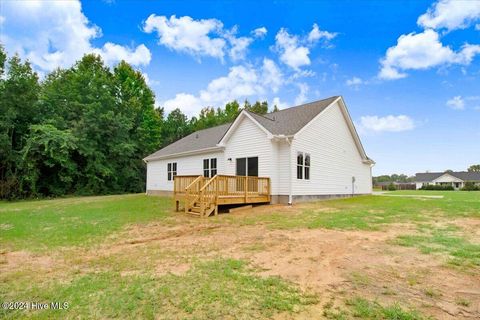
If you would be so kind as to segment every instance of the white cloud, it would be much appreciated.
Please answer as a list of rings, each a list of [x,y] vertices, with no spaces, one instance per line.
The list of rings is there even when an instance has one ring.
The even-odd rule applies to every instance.
[[[291,35],[282,27],[275,37],[276,41],[275,49],[276,48],[280,54],[280,60],[287,65],[296,70],[299,70],[299,68],[306,65],[310,65],[311,62],[309,57],[310,51],[307,47],[300,45],[298,37],[294,35]]]
[[[234,61],[243,60],[245,57],[249,45],[253,42],[253,38],[247,37],[234,37],[237,32],[237,27],[235,26],[232,30],[226,33],[225,38],[227,39],[231,46],[229,53],[230,58]]]
[[[387,50],[386,55],[381,61],[381,69],[379,74],[379,78],[392,80],[407,77],[406,70],[421,70],[443,65],[456,64],[469,65],[475,56],[480,53],[480,45],[465,44],[459,51],[455,52],[449,47],[444,45],[440,42],[438,33],[430,29],[420,33],[412,33],[400,36],[395,46],[391,47]]]
[[[284,78],[282,73],[274,61],[270,60],[271,59],[264,58],[263,62],[262,75],[263,80],[265,86],[270,87],[275,94],[284,83]]]
[[[10,54],[17,53],[23,58],[28,58],[37,70],[50,71],[58,67],[68,67],[85,54],[93,52],[100,54],[110,64],[114,63],[123,58],[128,62],[135,65],[144,65],[149,63],[151,56],[149,51],[144,45],[140,45],[135,48],[124,47],[117,44],[109,43],[100,48],[93,46],[92,40],[101,37],[101,30],[90,22],[83,13],[80,1],[48,1],[7,1],[2,4],[2,14],[4,18],[0,40]]]
[[[164,46],[174,51],[186,53],[193,56],[198,59],[202,57],[212,57],[223,61],[227,53],[233,61],[244,59],[248,48],[254,39],[250,37],[236,37],[238,26],[234,26],[231,30],[225,30],[222,21],[215,19],[202,19],[196,20],[188,16],[185,16],[177,18],[174,14],[169,18],[152,14],[147,19],[144,23],[143,28],[144,32],[149,33],[156,32],[159,38],[159,44]],[[262,33],[264,28],[259,28],[258,34]]]
[[[263,39],[266,35],[267,33],[267,29],[264,27],[260,27],[255,29],[251,32],[254,37],[257,38]]]
[[[105,61],[107,65],[112,65],[116,62],[123,60],[127,61],[131,64],[136,65],[146,65],[150,62],[151,58],[151,54],[149,50],[146,46],[142,44],[138,46],[134,49],[119,45],[108,42],[100,49],[94,49],[93,52],[100,54]]]
[[[144,24],[143,30],[148,33],[157,32],[159,39],[159,43],[173,50],[190,54],[197,57],[204,56],[209,56],[221,59],[224,57],[224,50],[226,46],[226,40],[218,36],[222,33],[223,27],[223,23],[216,19],[207,19],[195,20],[188,16],[178,18],[173,14],[169,19],[165,16],[159,16],[152,14],[147,19]],[[217,34],[217,37],[212,36]]]
[[[352,87],[356,89],[358,89],[360,85],[365,84],[365,81],[358,77],[355,77],[355,76],[350,79],[347,79],[346,84],[348,86]]]
[[[304,103],[308,100],[308,94],[310,89],[308,85],[305,83],[299,83],[298,85],[299,91],[300,89],[299,93],[295,99],[295,102],[294,100],[295,105],[300,105]]]
[[[273,91],[275,87],[279,88],[283,82],[282,76],[274,62],[268,59],[264,59],[262,66],[260,68],[250,65],[239,65],[231,67],[227,75],[213,80],[208,84],[207,88],[202,90],[196,95],[185,93],[179,93],[172,99],[165,101],[161,104],[168,112],[176,108],[181,108],[184,113],[190,116],[195,115],[203,107],[209,106],[222,107],[228,102],[234,99],[241,100],[248,98],[255,98],[264,97],[268,92]]]
[[[480,1],[472,0],[439,0],[429,8],[427,12],[418,18],[417,23],[424,28],[441,29],[445,28],[449,31],[457,29],[463,29],[468,27],[476,21],[480,19]]]
[[[447,101],[446,104],[449,107],[455,110],[464,110],[465,108],[465,102],[461,96],[455,96]]]
[[[309,45],[311,47],[321,39],[325,40],[327,42],[335,37],[337,33],[332,33],[320,30],[317,24],[314,24],[310,32],[307,37],[300,37],[296,35],[289,34],[285,28],[280,29],[275,38],[276,42],[274,48],[280,55],[280,60],[285,64],[298,72],[302,66],[311,65]]]
[[[320,30],[316,22],[313,26],[313,27],[308,36],[307,40],[310,42],[316,42],[320,40],[321,39],[323,39],[327,41],[331,40],[337,36],[337,33],[325,31]]]
[[[271,105],[274,106],[276,105],[278,109],[280,109],[281,110],[289,107],[289,104],[282,101],[281,101],[279,97],[274,97],[274,99],[272,101]]]
[[[361,117],[359,129],[362,131],[373,132],[397,132],[406,131],[414,129],[414,121],[409,117],[405,115],[400,115],[396,116],[392,115],[389,115],[384,117],[374,116],[365,116]]]

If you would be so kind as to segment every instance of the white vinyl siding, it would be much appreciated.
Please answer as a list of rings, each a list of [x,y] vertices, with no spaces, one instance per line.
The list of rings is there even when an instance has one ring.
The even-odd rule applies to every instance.
[[[220,174],[224,173],[224,158],[222,152],[216,152],[212,153],[207,153],[176,158],[149,161],[147,164],[147,190],[152,190],[173,191],[173,181],[167,181],[167,163],[177,162],[177,175],[203,175],[203,160],[209,158],[207,159],[217,158],[217,173]]]
[[[272,194],[275,194],[275,190],[272,189],[278,184],[277,167],[277,162],[274,158],[273,145],[271,141],[263,130],[248,117],[244,117],[239,124],[226,143],[224,154],[225,160],[225,172],[229,175],[236,175],[236,159],[239,158],[258,157],[258,176],[271,178]],[[231,157],[231,161],[227,160]]]
[[[301,195],[352,194],[352,177],[355,177],[354,193],[359,194],[371,193],[372,187],[370,165],[364,163],[339,105],[335,103],[324,111],[301,131],[293,140],[290,155],[294,164],[291,169],[292,178],[292,195]],[[297,155],[300,151],[311,156],[310,180],[297,179]]]

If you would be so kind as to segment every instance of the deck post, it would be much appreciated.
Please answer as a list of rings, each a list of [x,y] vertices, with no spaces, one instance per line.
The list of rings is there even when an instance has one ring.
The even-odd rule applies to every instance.
[[[245,203],[247,203],[248,191],[248,176],[245,176],[245,180],[244,193],[245,193],[244,195]]]
[[[204,196],[203,198],[204,191],[200,191],[200,215],[202,218],[205,214],[205,209]]]
[[[269,176],[267,180],[268,186],[268,201],[270,204],[271,200],[271,185]]]
[[[177,199],[175,199],[175,211],[178,212],[179,210],[179,200]]]

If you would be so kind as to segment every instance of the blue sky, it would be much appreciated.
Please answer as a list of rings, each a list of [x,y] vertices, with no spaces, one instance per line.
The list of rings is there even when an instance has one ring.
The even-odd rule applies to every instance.
[[[318,1],[314,2],[252,1],[96,1],[32,1],[4,1],[0,3],[1,40],[10,54],[16,52],[29,59],[41,76],[57,67],[68,67],[86,52],[97,52],[111,67],[123,58],[142,71],[156,94],[157,104],[169,110],[179,106],[188,115],[196,114],[202,106],[221,106],[231,99],[268,100],[270,104],[276,103],[282,108],[335,95],[344,97],[368,155],[375,160],[374,174],[404,173],[411,174],[423,171],[464,170],[470,165],[480,161],[480,1]]]

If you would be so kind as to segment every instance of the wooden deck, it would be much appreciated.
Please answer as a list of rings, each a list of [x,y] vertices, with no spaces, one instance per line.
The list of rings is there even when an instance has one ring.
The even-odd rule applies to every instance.
[[[201,176],[175,176],[174,181],[174,199],[177,212],[182,201],[186,213],[197,215],[204,217],[213,214],[218,215],[218,205],[263,203],[270,202],[271,187],[270,178],[266,177],[240,176],[216,175],[212,178],[208,178]]]

